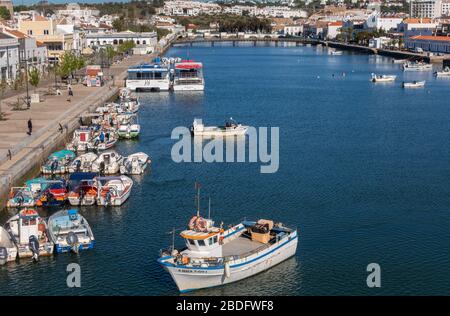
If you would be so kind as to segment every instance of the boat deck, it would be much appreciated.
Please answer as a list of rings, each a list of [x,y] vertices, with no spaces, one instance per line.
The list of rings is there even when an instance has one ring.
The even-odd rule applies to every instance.
[[[242,254],[248,253],[264,245],[265,244],[255,241],[253,241],[249,238],[241,236],[229,242],[228,242],[222,246],[222,254],[224,257],[229,256],[235,256],[244,255]]]

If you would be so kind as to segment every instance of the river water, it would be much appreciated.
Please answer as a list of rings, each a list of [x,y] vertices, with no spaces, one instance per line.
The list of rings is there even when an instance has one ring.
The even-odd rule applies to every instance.
[[[325,49],[312,47],[232,46],[214,46],[174,47],[167,54],[204,62],[206,86],[204,93],[142,93],[139,116],[142,130],[139,141],[121,141],[116,149],[123,154],[141,151],[148,153],[152,160],[151,170],[141,177],[136,176],[131,198],[121,207],[108,208],[88,207],[79,209],[90,223],[96,238],[96,249],[78,254],[56,255],[34,264],[27,260],[0,267],[0,293],[8,295],[26,294],[37,295],[179,295],[170,277],[156,262],[160,250],[171,244],[170,229],[184,227],[194,212],[194,181],[202,183],[202,211],[206,213],[207,199],[211,197],[211,214],[217,223],[235,223],[244,218],[271,218],[299,229],[300,238],[296,256],[273,268],[254,277],[226,286],[194,292],[199,295],[307,295],[448,294],[450,261],[450,80],[434,79],[431,73],[405,73],[388,58],[346,52],[341,56],[330,56]],[[243,123],[257,127],[280,127],[280,160],[278,173],[260,174],[260,163],[174,163],[171,158],[171,130],[178,126],[190,126],[194,117],[202,118],[206,124],[218,125],[230,116]],[[378,263],[381,267],[382,288],[370,289],[366,284],[368,263]],[[81,288],[66,287],[66,265],[73,262],[81,266]],[[397,74],[396,84],[374,84],[368,81],[372,73]],[[400,82],[427,79],[426,88],[413,90],[401,89]],[[0,216],[0,224],[14,213],[5,211]],[[43,216],[55,210],[40,210]]]

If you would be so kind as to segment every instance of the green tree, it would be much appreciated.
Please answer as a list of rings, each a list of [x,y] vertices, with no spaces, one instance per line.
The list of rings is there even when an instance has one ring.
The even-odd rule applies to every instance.
[[[0,7],[0,19],[5,20],[9,20],[11,19],[11,15],[9,10],[5,7]]]
[[[28,76],[29,78],[29,82],[34,88],[35,91],[40,81],[40,74],[39,70],[35,67],[34,67],[30,70],[29,71]]]
[[[134,48],[135,46],[135,45],[134,41],[130,40],[128,41],[126,41],[119,45],[117,49],[119,53],[123,53],[128,52]]]
[[[122,17],[118,19],[116,19],[112,22],[112,26],[117,32],[121,32],[126,30],[126,24],[123,18]]]
[[[86,64],[85,59],[81,56],[79,56],[72,52],[66,52],[61,59],[58,69],[59,75],[62,77],[68,77],[69,75],[73,77],[73,73],[77,70],[82,69],[85,65]]]

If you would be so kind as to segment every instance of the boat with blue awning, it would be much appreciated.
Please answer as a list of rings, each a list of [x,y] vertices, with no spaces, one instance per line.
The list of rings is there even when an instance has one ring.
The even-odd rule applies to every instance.
[[[146,63],[134,66],[128,68],[128,75],[126,81],[126,87],[132,91],[168,91],[170,87],[170,80],[169,67],[159,62],[155,62],[150,64]]]

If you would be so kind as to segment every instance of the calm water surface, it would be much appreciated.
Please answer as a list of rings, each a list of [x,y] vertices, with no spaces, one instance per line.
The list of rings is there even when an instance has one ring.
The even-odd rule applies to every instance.
[[[124,206],[112,208],[80,208],[93,229],[97,242],[94,251],[43,258],[36,264],[23,260],[0,268],[0,290],[1,294],[62,295],[104,294],[111,295],[179,295],[175,285],[156,261],[160,250],[170,244],[170,229],[183,227],[194,213],[194,181],[202,182],[203,206],[207,205],[207,196],[212,197],[212,215],[216,222],[235,223],[244,218],[271,218],[299,228],[300,238],[296,257],[254,277],[227,286],[194,292],[200,295],[226,295],[449,294],[450,273],[450,80],[434,79],[431,73],[404,73],[387,58],[346,53],[342,56],[330,56],[323,50],[310,47],[179,47],[171,49],[167,55],[187,57],[204,62],[206,89],[204,93],[141,93],[140,122],[143,130],[139,141],[121,141],[116,150],[124,154],[145,150],[152,158],[152,170],[141,177],[136,177],[131,198]],[[174,163],[171,159],[171,131],[176,126],[190,126],[194,117],[202,117],[207,124],[220,124],[230,116],[251,126],[276,126],[280,128],[280,168],[276,174],[260,174],[258,163]],[[372,262],[380,263],[382,270],[382,289],[367,289],[366,284],[366,265]],[[66,265],[72,261],[81,265],[81,289],[66,288]],[[395,84],[373,84],[368,81],[371,72],[398,75]],[[427,80],[425,89],[407,90],[400,88],[401,81]],[[1,224],[13,213],[3,212],[0,216]]]

